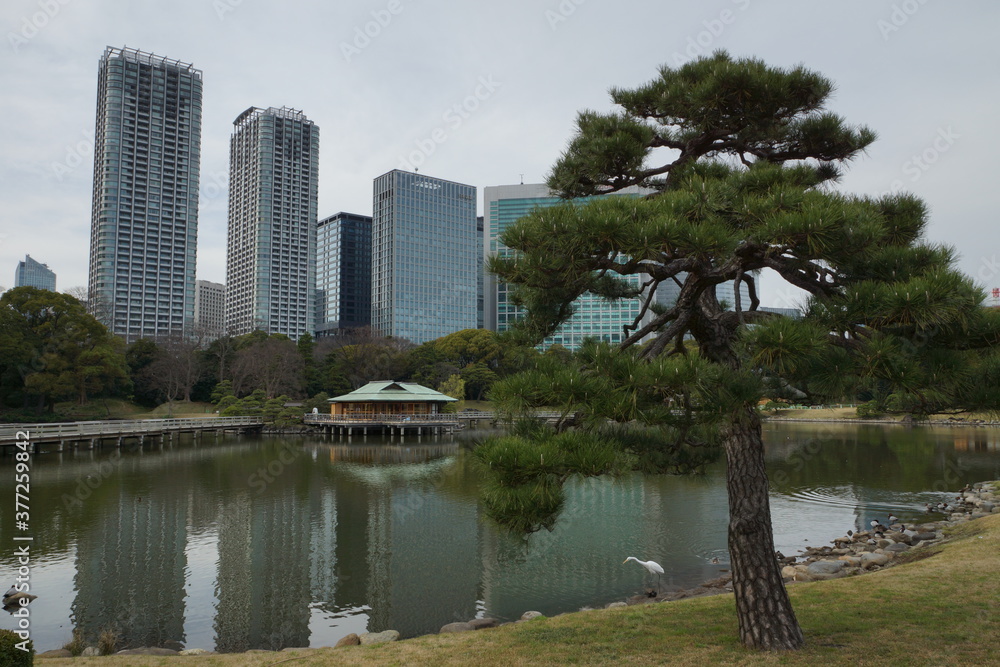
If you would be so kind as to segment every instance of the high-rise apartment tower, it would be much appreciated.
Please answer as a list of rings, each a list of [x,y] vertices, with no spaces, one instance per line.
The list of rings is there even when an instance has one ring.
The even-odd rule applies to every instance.
[[[211,281],[197,280],[196,285],[195,312],[195,334],[204,340],[213,340],[225,334],[225,322],[224,317],[225,307],[225,285]]]
[[[231,139],[226,288],[226,330],[234,336],[260,329],[268,333],[282,333],[296,340],[304,333],[313,333],[315,325],[316,249],[319,128],[300,111],[285,107],[264,109],[251,107],[237,117]]]
[[[193,323],[194,311],[202,105],[202,73],[189,64],[132,49],[108,47],[100,60],[94,157],[94,177],[87,307],[115,333],[130,342],[141,337],[156,337],[185,333]]]

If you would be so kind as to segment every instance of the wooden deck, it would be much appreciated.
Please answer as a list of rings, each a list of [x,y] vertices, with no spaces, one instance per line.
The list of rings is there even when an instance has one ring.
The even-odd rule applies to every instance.
[[[365,435],[379,433],[398,434],[413,433],[419,435],[449,433],[462,427],[457,414],[399,415],[352,416],[323,414],[305,414],[304,424],[323,428],[328,434],[347,435]]]

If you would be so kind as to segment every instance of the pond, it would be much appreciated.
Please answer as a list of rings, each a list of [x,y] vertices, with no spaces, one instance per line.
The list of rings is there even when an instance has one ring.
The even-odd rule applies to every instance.
[[[722,461],[697,477],[641,476],[579,480],[568,485],[566,506],[554,529],[522,537],[507,535],[484,519],[478,496],[479,477],[469,450],[472,441],[450,438],[339,441],[320,438],[221,438],[133,448],[71,451],[35,456],[31,476],[32,592],[40,596],[31,605],[31,634],[39,651],[62,647],[77,626],[90,638],[106,628],[117,628],[128,646],[161,645],[169,641],[219,651],[331,645],[350,632],[397,630],[405,637],[435,632],[444,624],[486,615],[512,621],[529,609],[549,615],[623,599],[642,590],[649,575],[625,556],[657,560],[666,570],[660,584],[692,587],[728,569],[726,541],[727,505]],[[925,520],[924,505],[946,499],[965,483],[1000,478],[1000,430],[772,423],[765,426],[776,548],[789,555],[811,545],[819,546],[892,511],[905,522]],[[11,581],[17,569],[12,509],[7,507],[0,526],[3,571]],[[13,506],[15,464],[9,455],[0,460],[0,497]],[[0,627],[15,628],[16,619],[3,614]]]

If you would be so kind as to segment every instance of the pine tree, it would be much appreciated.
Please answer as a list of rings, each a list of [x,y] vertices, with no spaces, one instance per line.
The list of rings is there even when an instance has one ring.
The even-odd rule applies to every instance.
[[[795,649],[805,641],[786,592],[774,552],[758,403],[768,387],[799,383],[815,395],[840,395],[866,385],[903,396],[914,405],[953,405],[969,398],[962,382],[941,382],[950,371],[962,378],[997,367],[969,351],[996,343],[995,319],[984,313],[982,291],[953,268],[953,251],[921,240],[928,213],[921,201],[905,194],[873,198],[842,194],[833,187],[843,167],[876,139],[873,130],[852,126],[825,108],[834,87],[829,80],[802,67],[786,70],[719,52],[675,68],[662,67],[656,80],[633,90],[612,89],[611,98],[621,108],[614,113],[581,112],[574,137],[548,177],[549,187],[567,200],[641,186],[654,192],[645,198],[606,197],[581,206],[570,202],[534,212],[504,232],[502,240],[515,253],[490,261],[490,270],[515,287],[514,300],[526,310],[518,331],[530,341],[542,341],[573,313],[573,301],[587,291],[611,299],[636,296],[644,305],[617,352],[592,344],[579,355],[579,367],[522,374],[497,383],[493,397],[513,413],[541,405],[563,407],[559,429],[605,430],[608,419],[623,425],[609,441],[640,462],[655,459],[650,469],[683,468],[700,460],[692,448],[711,443],[713,426],[725,453],[730,512],[729,544],[741,642],[757,649]],[[588,461],[607,461],[584,471],[573,462],[576,451],[545,455],[552,464],[531,463],[544,477],[524,477],[523,441],[513,438],[487,446],[479,456],[523,489],[538,480],[563,479],[571,473],[599,474],[623,463],[591,447]],[[757,285],[761,271],[769,270],[809,295],[807,314],[801,321],[759,310]],[[679,291],[674,303],[657,303],[657,288],[671,284]],[[636,434],[635,424],[659,428],[660,442]],[[642,288],[629,287],[626,276],[641,276]],[[562,433],[541,445],[551,448],[566,440]],[[724,304],[718,292],[725,288],[735,303]],[[544,483],[546,498],[553,498],[551,483]]]

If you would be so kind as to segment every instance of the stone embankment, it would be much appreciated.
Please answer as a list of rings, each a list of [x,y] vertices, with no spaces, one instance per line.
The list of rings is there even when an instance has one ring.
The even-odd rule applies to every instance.
[[[946,514],[947,518],[937,521],[910,525],[899,523],[890,524],[887,519],[869,530],[837,538],[833,542],[834,546],[810,547],[802,554],[803,561],[794,558],[788,559],[782,573],[787,581],[815,581],[849,576],[890,566],[897,562],[898,555],[909,552],[919,553],[942,539],[942,530],[948,526],[1000,512],[1000,501],[997,483],[981,482],[960,491],[953,502],[934,507],[929,506],[927,511]]]
[[[952,525],[1000,512],[1000,482],[981,482],[960,491],[952,503],[930,508],[928,512],[946,517],[939,520],[916,524],[894,523],[890,525],[878,525],[869,530],[843,536],[832,541],[833,546],[809,547],[797,556],[785,556],[779,552],[775,555],[783,565],[782,573],[786,583],[817,581],[845,577],[875,571],[931,552],[926,550],[943,538],[943,529]],[[691,589],[670,587],[629,598],[626,603],[616,602],[605,606],[609,608],[722,594],[732,591],[732,577],[729,573]],[[913,557],[899,558],[899,554],[913,551]],[[882,524],[890,524],[886,516]]]

